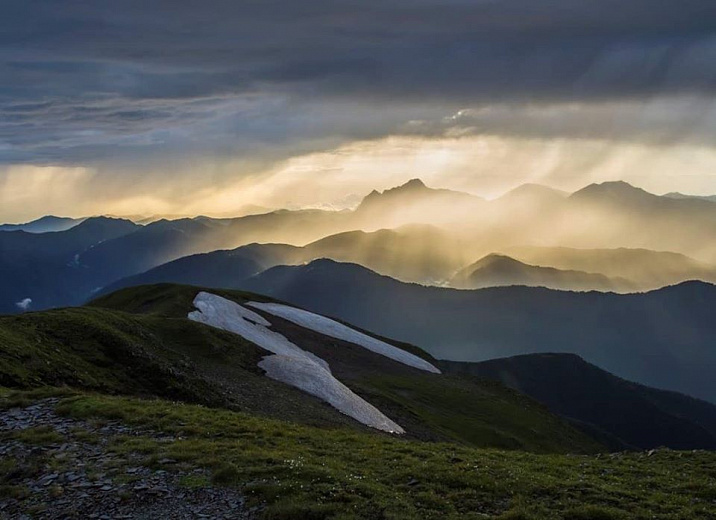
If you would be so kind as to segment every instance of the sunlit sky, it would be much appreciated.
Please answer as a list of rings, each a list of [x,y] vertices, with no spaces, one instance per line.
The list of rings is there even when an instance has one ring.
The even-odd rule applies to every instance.
[[[246,207],[346,207],[373,189],[386,189],[418,176],[431,186],[457,189],[492,198],[527,181],[573,191],[593,182],[622,179],[653,192],[716,194],[716,4],[711,0],[654,1],[650,0],[494,0],[236,1],[232,0],[127,2],[64,0],[24,0],[4,7],[0,25],[0,221],[24,221],[49,213],[73,216],[96,214],[189,214],[230,215]]]

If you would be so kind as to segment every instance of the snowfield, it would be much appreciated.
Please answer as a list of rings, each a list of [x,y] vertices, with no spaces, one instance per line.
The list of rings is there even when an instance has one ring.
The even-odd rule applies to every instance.
[[[373,352],[418,369],[434,373],[442,373],[439,369],[427,361],[417,356],[346,326],[329,318],[300,309],[282,304],[272,303],[249,302],[247,305],[264,311],[270,314],[280,317],[300,326],[331,337],[359,345]]]
[[[281,334],[269,329],[271,324],[260,315],[236,303],[221,297],[201,291],[195,298],[193,303],[198,310],[189,314],[189,319],[229,331],[237,334],[251,342],[275,354],[293,358],[306,358],[320,365],[326,370],[330,372],[328,364],[320,358],[300,348],[291,342]]]
[[[259,366],[266,371],[267,376],[300,389],[325,401],[341,412],[368,426],[391,433],[405,433],[402,428],[369,403],[357,395],[332,375],[328,364],[322,359],[290,342],[285,336],[269,329],[271,323],[256,313],[230,300],[205,292],[199,292],[193,302],[197,310],[189,313],[188,319],[238,334],[247,340],[275,354],[263,358]]]
[[[258,365],[266,371],[269,377],[296,387],[308,393],[324,400],[343,413],[366,425],[386,432],[403,434],[404,430],[375,407],[360,397],[333,376],[328,371],[318,368],[315,364],[305,359],[276,355],[265,357]]]

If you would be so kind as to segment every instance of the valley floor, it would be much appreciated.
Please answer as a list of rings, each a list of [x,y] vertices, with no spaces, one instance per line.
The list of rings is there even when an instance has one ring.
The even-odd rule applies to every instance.
[[[4,392],[0,406],[0,518],[395,518],[608,519],[630,518],[657,519],[716,518],[716,453],[659,451],[588,456],[550,455],[468,448],[453,444],[421,442],[340,428],[328,429],[310,427],[222,410],[175,403],[64,392],[50,389],[31,393]]]

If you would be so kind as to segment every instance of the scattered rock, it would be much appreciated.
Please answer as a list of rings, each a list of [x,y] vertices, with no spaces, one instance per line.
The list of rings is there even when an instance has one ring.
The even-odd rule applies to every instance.
[[[149,437],[158,442],[174,443],[177,438],[112,422],[98,426],[89,422],[60,416],[54,412],[59,399],[45,399],[26,407],[0,411],[0,434],[39,427],[50,427],[64,438],[61,443],[35,446],[14,439],[0,444],[0,458],[13,459],[21,469],[14,484],[28,490],[27,496],[0,500],[0,519],[112,519],[151,519],[160,518],[173,520],[211,518],[251,519],[257,515],[257,510],[245,506],[244,498],[236,489],[208,487],[202,488],[187,488],[180,485],[181,478],[188,475],[209,475],[201,468],[179,470],[174,459],[163,458],[158,461],[165,469],[154,471],[141,465],[144,456],[140,454],[118,455],[109,451],[108,445],[113,437],[130,435]]]

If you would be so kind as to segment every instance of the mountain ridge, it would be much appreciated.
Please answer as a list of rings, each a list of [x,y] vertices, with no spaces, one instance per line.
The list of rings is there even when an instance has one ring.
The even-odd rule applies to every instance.
[[[491,253],[461,270],[451,281],[451,286],[458,288],[473,289],[492,287],[517,285],[537,287],[545,287],[558,290],[585,291],[595,290],[600,291],[623,291],[634,286],[626,280],[612,280],[603,274],[572,270],[565,270],[544,266],[538,266],[525,263],[506,255],[497,253]]]
[[[474,363],[442,361],[440,365],[446,371],[499,381],[538,400],[554,412],[574,420],[579,424],[587,424],[621,439],[627,445],[636,446],[641,449],[651,449],[664,446],[680,449],[693,449],[697,446],[716,450],[716,405],[677,393],[658,390],[617,377],[586,361],[576,354],[546,353],[542,354],[529,354]]]
[[[362,327],[408,342],[419,342],[435,357],[460,361],[474,361],[549,350],[575,353],[618,376],[657,388],[678,391],[714,402],[716,397],[709,373],[716,369],[716,354],[710,346],[716,331],[711,309],[716,305],[716,286],[702,282],[687,282],[650,292],[621,295],[612,293],[556,291],[544,288],[498,287],[475,290],[462,290],[407,284],[375,273],[358,265],[319,260],[304,266],[275,267],[249,279],[244,288],[348,321]]]

